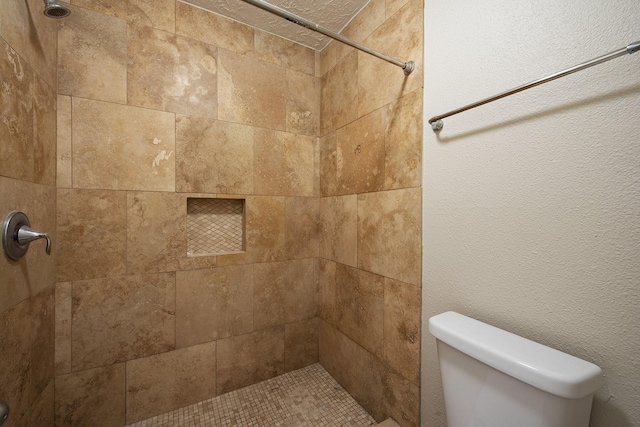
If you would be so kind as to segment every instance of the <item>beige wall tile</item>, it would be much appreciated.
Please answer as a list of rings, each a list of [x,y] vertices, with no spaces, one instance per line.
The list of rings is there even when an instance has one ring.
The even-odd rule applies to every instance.
[[[286,242],[287,255],[289,259],[310,258],[318,257],[320,233],[319,224],[319,199],[315,198],[289,197],[285,200],[286,206],[285,214]]]
[[[319,319],[316,317],[285,325],[285,351],[284,355],[285,365],[285,373],[302,368],[318,362],[318,325]]]
[[[176,193],[154,192],[127,192],[127,222],[126,226],[127,244],[127,274],[133,274],[175,271],[179,269],[179,259],[187,255],[186,232],[186,201],[184,196]]]
[[[53,284],[30,299],[30,310],[29,315],[32,329],[29,376],[30,376],[31,399],[32,403],[45,389],[50,382],[54,379],[55,373],[54,363],[55,345],[54,328],[55,330],[55,302],[54,293],[55,287]]]
[[[384,121],[386,125],[385,136],[385,189],[393,189],[419,186],[421,182],[422,124],[422,95],[420,91],[415,91],[403,97],[397,102],[388,105],[383,109],[385,117]]]
[[[175,273],[162,273],[164,274],[129,276],[73,282],[72,314],[72,370],[81,370],[133,359],[167,351],[175,348]]]
[[[326,73],[336,65],[337,61],[336,53],[338,41],[331,41],[320,53],[320,58],[319,77],[323,77]]]
[[[358,72],[358,58],[355,51],[339,62],[321,78],[321,105],[320,128],[320,136],[323,136],[357,119],[358,115],[357,105],[353,100],[357,99],[358,89],[358,84],[357,80]]]
[[[193,404],[216,396],[216,343],[207,343],[127,362],[126,382],[127,386],[126,401],[127,412],[126,419],[127,423],[131,423]]]
[[[56,377],[55,388],[55,416],[56,426],[83,427],[90,426],[113,427],[122,427],[125,423],[125,364],[122,363]]]
[[[386,0],[386,18],[388,19],[392,17],[400,8],[406,4],[409,0]]]
[[[176,0],[128,0],[127,15],[128,20],[138,25],[143,25],[174,33],[176,28]]]
[[[268,262],[286,259],[285,232],[285,197],[257,196],[246,196],[245,206],[246,252],[239,254],[219,255],[217,259],[218,265],[243,264],[257,262]]]
[[[320,363],[351,395],[356,387],[359,360],[358,358],[363,350],[356,344],[342,333],[326,322],[321,320],[319,326],[319,357]]]
[[[0,162],[0,175],[13,178],[32,181],[34,168],[33,131],[34,127],[33,121],[34,75],[32,70],[9,45],[0,38],[0,81],[2,85],[2,95],[0,99],[0,137],[2,141],[0,145],[0,156],[4,161]]]
[[[53,364],[54,342],[53,334],[54,322],[53,313],[54,307],[53,286],[50,287],[31,298],[0,314],[0,324],[4,325],[0,332],[0,342],[2,342],[2,356],[0,360],[0,383],[2,387],[3,398],[11,407],[11,419],[16,423],[8,425],[18,425],[18,421],[29,412],[39,396],[53,380],[54,375]]]
[[[272,328],[222,340],[217,342],[217,371],[216,375],[218,395],[280,375],[284,372],[284,326]]]
[[[419,397],[419,388],[406,380],[389,368],[376,357],[361,347],[337,330],[325,322],[320,321],[320,362],[335,379],[379,422],[391,416],[403,427],[418,427]]]
[[[207,342],[251,332],[253,328],[253,265],[242,265],[200,270],[178,272],[176,279],[176,346],[181,347]]]
[[[336,273],[337,265],[335,262],[319,258],[318,299],[318,317],[332,326],[337,327],[337,318],[338,316],[336,302]]]
[[[384,298],[384,361],[414,384],[419,386],[420,370],[420,332],[421,294],[420,289],[414,286],[390,279],[385,279]]]
[[[384,185],[385,130],[384,125],[384,118],[382,110],[377,110],[336,131],[337,133],[336,166],[336,190],[338,194],[350,194],[383,190]]]
[[[403,427],[418,427],[420,418],[419,414],[420,410],[420,388],[398,374],[393,370],[385,369],[382,379],[383,383],[383,394],[384,398],[383,402],[385,415],[393,418]]]
[[[405,76],[402,70],[398,67],[362,52],[358,53],[357,85],[358,89],[358,114],[362,116],[422,87],[423,83],[423,3],[419,0],[410,0],[399,12],[388,19],[369,37],[365,41],[366,45],[403,61],[413,60],[417,67],[409,76]]]
[[[313,197],[314,183],[314,158],[315,140],[311,137],[263,129],[255,129],[254,158],[254,176],[255,190],[256,194],[273,195],[304,196]]]
[[[68,96],[58,95],[57,104],[57,148],[56,155],[57,159],[56,178],[56,185],[60,188],[72,188],[72,150],[71,129],[72,125],[71,106],[71,97]]]
[[[286,88],[287,93],[286,108],[287,121],[286,126],[287,131],[293,133],[315,136],[319,134],[320,116],[320,79],[314,76],[287,69],[286,74],[287,83]]]
[[[379,357],[383,358],[384,278],[380,276],[358,269],[339,264],[336,267],[336,291],[335,295],[336,301],[336,322],[340,331],[344,333],[358,344]]]
[[[216,263],[216,256],[201,256],[191,257],[187,255],[187,232],[186,228],[187,202],[187,194],[182,194],[159,192],[127,192],[127,274],[133,274],[172,271],[214,267]]]
[[[193,117],[178,116],[176,124],[176,185],[177,191],[191,192],[202,192],[232,194],[251,194],[254,190],[254,131],[252,127],[210,119]]]
[[[54,410],[54,381],[50,381],[43,392],[37,397],[30,410],[20,421],[19,425],[24,427],[39,426],[53,426],[55,421]],[[8,420],[4,427],[10,427],[11,423]]]
[[[45,185],[52,186],[56,186],[56,167],[57,121],[56,110],[57,96],[55,90],[37,76],[34,87],[34,99],[33,103],[34,117],[33,121],[34,125],[33,135],[34,167],[33,176],[35,182]]]
[[[54,188],[8,178],[0,177],[0,211],[2,216],[0,220],[4,221],[5,215],[14,210],[23,211],[29,218],[33,229],[49,233],[53,242],[51,256],[47,255],[45,251],[45,240],[39,240],[31,243],[30,248],[23,258],[17,261],[11,261],[4,255],[0,256],[0,311],[2,312],[27,298],[36,294],[55,282],[56,269],[57,245],[55,220],[55,192]]]
[[[0,314],[0,321],[3,326],[0,330],[0,337],[2,341],[2,358],[0,358],[0,382],[2,386],[3,399],[10,405],[12,419],[19,420],[28,410],[30,406],[30,379],[29,375],[31,344],[33,334],[30,316],[31,299],[27,299],[13,308],[9,309]]]
[[[33,70],[55,90],[57,84],[56,77],[56,61],[57,57],[56,40],[56,33],[58,26],[56,20],[45,17],[43,13],[43,2],[38,0],[22,0],[18,1],[3,1],[2,12],[0,16],[0,35],[30,65]]]
[[[251,27],[221,16],[180,2],[176,2],[176,33],[186,37],[242,54],[246,54],[254,50],[254,29]]]
[[[127,99],[126,84],[127,52],[126,21],[121,19],[78,7],[73,7],[71,15],[67,18],[61,21],[58,33],[58,93],[112,102],[126,103]]]
[[[298,260],[259,264],[254,264],[254,329],[261,329],[311,318],[316,315],[317,307],[314,265],[314,259]]]
[[[398,190],[358,195],[358,267],[379,274],[415,285],[420,286],[421,274],[421,192],[419,188]]]
[[[321,257],[329,259],[352,266],[357,266],[357,258],[358,254],[357,221],[358,208],[356,195],[351,195],[347,196],[328,197],[320,199],[320,248],[319,252]]]
[[[110,191],[58,189],[57,214],[57,272],[59,281],[81,280],[100,277],[124,275],[126,271],[126,193]]]
[[[250,54],[258,58],[271,63],[285,67],[290,70],[298,71],[310,75],[314,75],[315,71],[315,51],[309,48],[281,37],[263,31],[255,30],[255,48]]]
[[[128,48],[127,91],[129,104],[137,106],[189,115],[217,118],[217,48],[200,42],[144,26],[128,25]]]
[[[72,106],[73,122],[73,183],[75,188],[95,188],[127,190],[173,191],[175,188],[175,119],[174,114],[109,103],[73,98]]]
[[[349,23],[340,33],[350,39],[360,43],[385,21],[385,0],[371,0]],[[336,54],[338,62],[355,49],[343,43],[337,43],[336,48]]]
[[[337,132],[332,132],[319,139],[319,148],[320,188],[320,194],[323,196],[332,196],[338,194],[337,185]]]
[[[219,104],[218,118],[222,120],[282,131],[286,130],[286,69],[254,58],[240,55],[220,48],[219,52],[218,75],[218,90]]]
[[[71,325],[72,293],[72,282],[63,282],[55,284],[55,369],[56,375],[66,374],[71,372]]]
[[[321,197],[321,190],[320,186],[321,182],[321,166],[320,159],[321,161],[320,155],[321,157],[320,150],[320,138],[314,138],[313,143],[314,141],[314,161],[313,168],[314,172],[313,185],[313,193],[314,197]]]
[[[321,77],[322,76],[321,71],[321,67],[320,63],[321,57],[320,51],[315,51],[314,55],[315,57],[315,74],[313,74],[317,77]]]
[[[71,0],[70,3],[85,8],[104,14],[120,18],[127,18],[127,13],[129,0]]]

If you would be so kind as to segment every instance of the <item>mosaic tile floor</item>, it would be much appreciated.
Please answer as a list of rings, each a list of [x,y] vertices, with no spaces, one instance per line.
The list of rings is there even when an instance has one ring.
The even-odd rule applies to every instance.
[[[125,427],[224,427],[228,426],[241,427],[319,427],[376,426],[376,422],[318,363],[308,367],[183,408],[132,424]]]

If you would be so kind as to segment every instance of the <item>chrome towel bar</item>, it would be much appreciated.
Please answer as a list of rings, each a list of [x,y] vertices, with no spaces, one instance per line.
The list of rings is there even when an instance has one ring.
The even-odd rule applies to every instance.
[[[551,81],[585,69],[611,60],[618,57],[628,54],[632,54],[640,50],[640,41],[629,44],[625,47],[583,63],[540,79],[531,82],[482,100],[431,118],[428,122],[431,126],[434,132],[440,131],[444,126],[442,119],[494,101]]]

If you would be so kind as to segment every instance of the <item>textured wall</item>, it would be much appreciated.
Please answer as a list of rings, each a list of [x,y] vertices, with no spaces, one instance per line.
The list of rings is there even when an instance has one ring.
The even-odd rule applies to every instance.
[[[445,120],[445,127],[438,138],[429,128],[424,131],[424,217],[422,426],[445,426],[435,342],[426,329],[429,316],[453,309],[598,364],[605,372],[604,385],[596,392],[591,423],[593,427],[640,425],[640,365],[640,287],[640,205],[639,158],[640,55],[636,53]],[[560,70],[637,41],[640,5],[636,0],[558,2],[537,0],[517,5],[501,0],[477,2],[434,0],[425,5],[425,58],[432,65],[425,70],[425,116],[429,117]]]
[[[421,154],[422,80],[422,1],[372,0],[342,33],[390,55],[417,62],[417,70],[406,78],[401,69],[336,42],[332,43],[320,53],[319,71],[322,81],[320,134],[321,172],[320,226],[320,291],[319,295],[320,339],[320,363],[379,421],[391,416],[404,426],[417,426],[419,417],[419,377],[421,226],[420,159]]]
[[[37,0],[10,0],[3,3],[0,15],[0,222],[12,210],[24,211],[29,218],[33,229],[50,233],[54,243],[51,256],[46,255],[44,241],[33,242],[26,256],[17,261],[11,261],[2,254],[0,259],[0,398],[10,404],[10,415],[4,426],[47,426],[53,424],[54,376],[54,290],[57,252],[55,222],[56,76],[56,24],[42,15],[42,2]]]
[[[56,296],[56,426],[118,426],[182,407],[318,361],[317,277],[319,194],[318,146],[320,79],[315,76],[315,51],[173,0],[73,1],[71,17],[61,21],[58,36],[58,141],[57,194],[58,260]],[[187,257],[187,200],[188,196],[246,198],[246,251],[239,254]]]

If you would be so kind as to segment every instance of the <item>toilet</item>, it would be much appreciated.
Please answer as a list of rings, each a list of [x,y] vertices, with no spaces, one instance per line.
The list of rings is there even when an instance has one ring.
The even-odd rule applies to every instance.
[[[451,311],[429,318],[429,332],[436,337],[443,387],[448,427],[588,427],[593,395],[602,382],[602,370],[594,364],[460,314]]]

